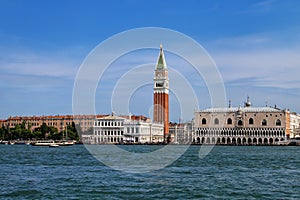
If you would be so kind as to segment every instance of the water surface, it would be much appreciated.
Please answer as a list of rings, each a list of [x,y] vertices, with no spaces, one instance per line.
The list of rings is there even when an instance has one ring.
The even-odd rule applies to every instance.
[[[203,160],[198,157],[200,146],[191,146],[183,156],[171,165],[160,170],[142,174],[126,173],[114,170],[102,164],[91,155],[83,145],[56,148],[38,147],[23,145],[0,145],[0,198],[5,199],[126,199],[203,199],[231,199],[235,198],[242,199],[300,199],[300,147],[264,146],[216,146]],[[151,146],[123,146],[131,151],[149,151],[158,147]]]

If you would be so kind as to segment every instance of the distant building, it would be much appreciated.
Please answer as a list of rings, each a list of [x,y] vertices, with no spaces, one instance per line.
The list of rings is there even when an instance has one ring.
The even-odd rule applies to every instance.
[[[113,115],[110,116],[102,117],[94,119],[93,134],[89,141],[84,140],[83,142],[85,143],[98,144],[113,144],[118,143],[123,141],[124,129],[124,121],[127,119],[125,118]]]
[[[24,121],[26,126],[26,127],[30,129],[32,132],[35,128],[39,128],[44,122],[47,126],[52,126],[56,128],[57,128],[58,132],[64,131],[68,125],[72,125],[73,121],[74,122],[77,129],[81,129],[77,131],[85,132],[89,130],[93,130],[93,127],[95,119],[105,117],[110,115],[103,115],[97,114],[99,115],[63,115],[35,116],[20,116],[10,117],[7,119],[0,120],[0,127],[13,128],[17,125],[21,125]],[[148,118],[143,116],[136,116],[134,115],[130,117],[134,120],[148,120]]]
[[[197,144],[247,144],[251,145],[262,144],[273,144],[286,139],[290,137],[290,112],[287,110],[282,110],[277,108],[265,107],[252,107],[248,97],[244,107],[238,106],[240,107],[216,108],[212,108],[200,111],[194,111],[194,131],[193,142]]]
[[[7,120],[1,119],[0,122],[0,127],[7,127]]]
[[[188,144],[192,143],[193,139],[193,126],[192,122],[189,122],[185,123],[170,123],[169,128],[169,134],[171,138],[171,142],[175,144]]]
[[[32,130],[39,127],[44,123],[48,126],[52,126],[58,129],[59,132],[65,130],[66,127],[74,122],[76,126],[82,130],[80,131],[86,131],[93,126],[93,122],[96,117],[100,117],[104,115],[57,115],[53,116],[51,115],[49,116],[20,116],[10,117],[7,119],[2,121],[0,125],[4,126],[8,128],[13,128],[17,125],[19,124],[19,125],[25,122],[26,126]]]
[[[299,139],[300,135],[300,115],[294,112],[291,112],[290,115],[290,138],[295,138],[297,136]]]
[[[98,144],[106,144],[129,143],[138,143],[142,144],[147,143],[156,143],[164,141],[164,125],[161,123],[151,123],[149,118],[143,118],[137,119],[130,116],[117,116],[113,114],[113,115],[108,116],[95,119],[94,124],[93,130],[93,135],[83,136],[85,143]]]
[[[123,140],[124,142],[143,143],[141,144],[148,143],[162,143],[164,140],[164,125],[159,123],[153,123],[140,121],[128,120],[124,122],[124,129],[125,127]]]

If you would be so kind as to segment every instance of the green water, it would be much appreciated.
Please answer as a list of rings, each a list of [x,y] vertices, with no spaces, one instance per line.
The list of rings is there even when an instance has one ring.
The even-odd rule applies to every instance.
[[[0,145],[0,198],[5,199],[203,199],[300,199],[300,147],[274,146],[216,146],[203,160],[198,157],[200,146],[191,146],[185,154],[171,165],[160,170],[141,174],[127,173],[114,170],[104,165],[97,160],[87,151],[83,145],[56,148],[38,147],[23,145]],[[147,151],[151,151],[156,146],[125,146],[121,148]]]

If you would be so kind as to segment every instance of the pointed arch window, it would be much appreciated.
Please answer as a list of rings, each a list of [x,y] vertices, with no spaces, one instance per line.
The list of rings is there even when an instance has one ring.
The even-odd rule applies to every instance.
[[[206,119],[204,117],[202,120],[202,124],[206,124]]]
[[[278,118],[276,121],[276,126],[281,126],[281,122]]]
[[[238,123],[239,126],[242,126],[243,125],[243,121],[241,120],[239,120]]]
[[[254,124],[254,122],[253,118],[250,118],[249,120],[249,124],[252,125]]]
[[[267,122],[266,119],[263,119],[262,122],[262,126],[267,126]]]
[[[227,124],[232,124],[232,119],[230,118],[227,119]]]
[[[219,124],[219,119],[217,118],[215,118],[214,123],[215,124],[217,124],[215,125]]]

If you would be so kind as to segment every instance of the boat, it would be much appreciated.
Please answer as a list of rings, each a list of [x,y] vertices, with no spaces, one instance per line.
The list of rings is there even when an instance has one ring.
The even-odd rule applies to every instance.
[[[4,144],[7,145],[8,143],[8,141],[1,140],[0,143],[0,144]]]
[[[29,143],[33,146],[48,146],[52,145],[51,146],[55,145],[60,146],[70,146],[75,144],[76,143],[72,140],[63,140],[59,141],[49,140],[39,140],[41,141],[36,141]]]
[[[15,141],[15,144],[18,145],[25,145],[25,141]]]
[[[59,147],[59,145],[54,143],[52,144],[51,145],[50,143],[49,148],[54,148]]]
[[[57,141],[56,144],[58,144],[60,146],[70,146],[75,144],[75,142],[71,140],[63,140],[61,141]]]
[[[57,144],[60,146],[70,146],[75,144],[77,142],[73,140],[68,140],[67,137],[68,139],[68,135],[67,131],[68,127],[66,127],[66,130],[65,137],[62,138],[64,139],[56,141],[56,145]]]
[[[279,141],[275,143],[276,145],[285,146],[289,145],[290,141],[286,140],[281,140],[283,141]]]
[[[36,141],[29,143],[33,146],[49,146],[56,143],[55,142],[54,140],[38,140],[40,141]]]

